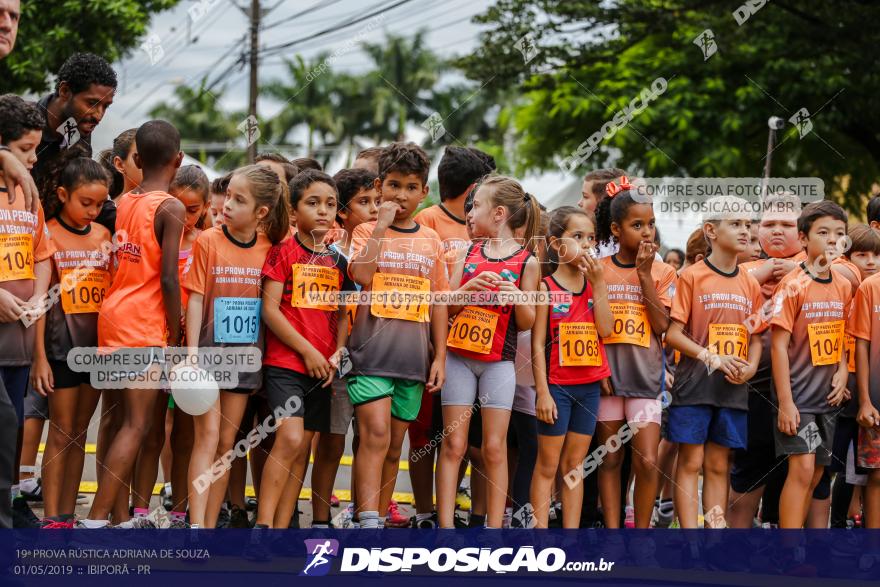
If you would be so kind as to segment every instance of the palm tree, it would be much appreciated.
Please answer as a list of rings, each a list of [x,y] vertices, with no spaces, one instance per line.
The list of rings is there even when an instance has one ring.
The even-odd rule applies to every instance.
[[[420,31],[409,39],[389,34],[384,44],[363,43],[362,47],[375,64],[375,70],[367,75],[367,81],[373,105],[371,127],[373,137],[377,142],[405,139],[407,122],[421,123],[434,112],[429,108],[430,97],[442,71],[448,67],[424,43],[424,31]]]
[[[338,94],[336,75],[328,64],[329,53],[322,53],[310,64],[298,55],[291,59],[285,59],[289,81],[274,80],[261,87],[261,92],[284,103],[282,110],[268,124],[270,141],[288,142],[290,133],[300,125],[305,125],[307,134],[306,147],[310,156],[314,153],[316,133],[325,142],[331,137],[335,137],[339,127],[337,108],[342,107]]]
[[[187,141],[198,143],[231,143],[241,137],[237,127],[243,116],[225,112],[220,107],[219,102],[225,90],[206,91],[206,78],[203,78],[197,88],[192,88],[186,85],[178,85],[174,91],[175,102],[170,103],[162,102],[149,112],[150,117],[163,119],[173,124]],[[229,148],[210,148],[200,147],[197,158],[203,163],[208,163],[211,159],[222,158],[229,152]]]

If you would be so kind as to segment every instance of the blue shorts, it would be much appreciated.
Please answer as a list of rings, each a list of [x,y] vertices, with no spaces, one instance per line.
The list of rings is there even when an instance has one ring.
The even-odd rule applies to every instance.
[[[744,410],[703,405],[688,405],[686,406],[672,406],[668,409],[669,419],[667,432],[669,441],[690,444],[704,444],[711,442],[729,448],[746,448],[747,444],[748,412]]]
[[[5,388],[11,402],[15,410],[19,428],[24,427],[24,398],[28,388],[30,370],[30,366],[9,366],[7,367],[0,367],[0,377],[2,377]]]
[[[549,391],[556,404],[558,416],[553,425],[538,421],[538,434],[546,436],[561,436],[569,432],[587,435],[594,435],[599,407],[600,388],[599,382],[589,384],[560,386],[555,384],[549,384]]]

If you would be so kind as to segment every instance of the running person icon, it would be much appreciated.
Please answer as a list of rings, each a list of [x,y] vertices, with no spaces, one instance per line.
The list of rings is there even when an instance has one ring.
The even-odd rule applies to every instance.
[[[306,549],[309,554],[309,560],[301,575],[306,576],[313,576],[324,575],[328,573],[330,569],[329,565],[330,561],[327,555],[334,556],[338,553],[338,541],[330,539],[324,540],[306,540]],[[310,571],[322,565],[328,565],[320,570],[318,573],[310,575]]]

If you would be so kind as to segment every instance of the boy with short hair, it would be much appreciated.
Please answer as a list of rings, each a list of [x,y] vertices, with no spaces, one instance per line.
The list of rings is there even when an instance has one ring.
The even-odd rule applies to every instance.
[[[356,412],[360,434],[360,443],[355,471],[361,528],[378,528],[378,512],[387,509],[394,487],[402,441],[410,423],[419,413],[423,392],[436,393],[442,386],[445,376],[447,309],[445,305],[432,305],[426,298],[433,292],[448,290],[442,243],[436,232],[415,222],[411,216],[428,193],[427,179],[430,163],[424,151],[413,143],[394,143],[382,151],[375,187],[382,200],[377,221],[359,225],[352,236],[352,261],[349,267],[351,277],[373,295],[369,305],[358,308],[349,344],[353,366],[348,382],[348,391]],[[393,293],[404,296],[403,303],[386,297]]]
[[[377,176],[379,172],[379,159],[384,148],[379,146],[375,147],[371,147],[361,150],[357,155],[352,165],[352,168],[357,169],[363,169],[368,171]]]
[[[771,341],[773,380],[778,409],[775,437],[777,455],[788,455],[788,472],[780,500],[779,528],[801,528],[806,520],[812,493],[831,457],[831,449],[838,408],[846,400],[847,364],[844,348],[844,326],[852,296],[852,284],[830,269],[831,262],[840,253],[835,250],[846,235],[847,215],[839,205],[829,201],[820,201],[805,206],[798,220],[799,237],[808,258],[781,280],[774,295]]]
[[[679,443],[678,462],[675,475],[675,506],[682,528],[696,528],[698,519],[698,476],[703,472],[703,509],[707,528],[723,526],[728,502],[730,449],[745,448],[747,438],[748,396],[746,383],[754,376],[761,353],[760,328],[750,332],[745,323],[761,304],[760,285],[737,265],[737,255],[749,246],[751,210],[749,204],[738,198],[724,196],[707,200],[702,227],[711,250],[708,256],[681,272],[670,315],[672,322],[667,333],[667,342],[681,354],[672,390],[672,404],[669,409],[668,440]]]

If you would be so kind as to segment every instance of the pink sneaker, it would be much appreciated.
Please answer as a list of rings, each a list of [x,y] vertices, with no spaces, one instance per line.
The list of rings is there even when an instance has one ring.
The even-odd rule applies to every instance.
[[[340,505],[340,501],[338,497],[334,494],[331,494],[330,501],[330,506],[333,508],[338,508]]]
[[[74,523],[72,521],[68,522],[51,520],[45,519],[47,520],[43,520],[43,525],[40,527],[43,529],[71,529],[74,527]]]
[[[624,524],[626,528],[635,528],[634,515],[634,510],[633,506],[626,506],[625,511],[625,520]]]
[[[391,499],[389,506],[385,522],[385,527],[401,528],[409,526],[410,520],[399,512],[399,507],[397,502]]]

